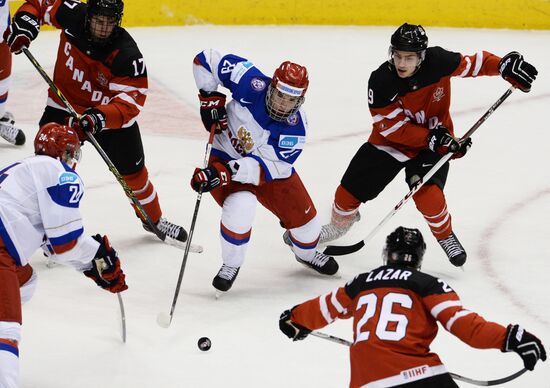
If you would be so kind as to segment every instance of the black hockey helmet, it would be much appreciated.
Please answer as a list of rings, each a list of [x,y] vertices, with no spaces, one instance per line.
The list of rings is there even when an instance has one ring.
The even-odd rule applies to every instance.
[[[391,45],[392,49],[397,50],[411,52],[416,52],[418,53],[424,51],[428,46],[428,38],[424,29],[421,25],[417,25],[405,23],[395,31],[391,37]]]
[[[420,231],[417,229],[408,228],[400,226],[397,229],[387,236],[385,245],[383,249],[383,256],[384,264],[398,264],[418,269],[420,269],[426,248],[426,244]]]
[[[123,14],[124,6],[123,0],[88,0],[87,5],[86,19],[85,26],[88,38],[94,45],[105,45],[109,43],[118,35]],[[103,25],[99,26],[95,26],[91,23],[91,19],[96,16],[104,16],[112,18],[112,22],[107,26]],[[110,33],[105,32],[112,28]]]

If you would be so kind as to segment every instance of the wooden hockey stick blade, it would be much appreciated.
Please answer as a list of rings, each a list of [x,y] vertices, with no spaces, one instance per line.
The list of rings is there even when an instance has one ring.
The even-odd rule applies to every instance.
[[[528,370],[524,368],[517,372],[505,377],[499,379],[491,380],[477,380],[469,378],[450,372],[449,373],[454,380],[462,381],[471,384],[481,386],[491,386],[503,384],[510,381],[515,379],[525,373]]]
[[[325,248],[323,253],[329,256],[338,256],[350,254],[358,251],[363,248],[365,244],[364,240],[361,240],[361,241],[352,245],[343,246],[329,245]]]
[[[167,235],[164,241],[166,244],[185,250],[186,242],[182,242],[178,240],[172,238],[168,236]],[[191,243],[189,249],[190,252],[197,253],[202,253],[204,249],[201,245]]]

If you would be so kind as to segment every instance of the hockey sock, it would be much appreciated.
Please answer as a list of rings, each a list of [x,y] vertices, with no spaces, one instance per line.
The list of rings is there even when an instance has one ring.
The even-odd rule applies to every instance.
[[[446,239],[451,234],[452,230],[451,216],[447,209],[447,206],[443,191],[436,185],[425,185],[413,196],[417,209],[422,213],[430,228],[434,237],[438,240]]]
[[[316,249],[318,245],[321,228],[319,217],[316,216],[306,224],[296,228],[290,229],[289,237],[292,243],[292,250],[296,256],[305,261],[311,261],[315,255]]]
[[[11,53],[8,45],[3,41],[0,45],[0,118],[4,116],[5,112],[5,105],[7,100],[9,87],[9,82],[11,73],[12,59]]]
[[[331,219],[331,223],[341,229],[348,229],[355,220],[355,215],[358,211],[361,202],[357,199],[341,185],[336,189],[335,197],[332,209]]]
[[[155,225],[159,220],[162,214],[157,193],[153,185],[148,178],[148,169],[144,166],[141,170],[134,174],[122,176],[128,185],[133,191],[136,197]],[[137,215],[141,218],[138,211],[136,210],[135,205],[132,204]]]
[[[17,345],[17,342],[8,339],[0,338],[0,387],[15,388],[19,386],[18,382],[19,378],[19,353]],[[0,322],[0,325],[4,322]]]

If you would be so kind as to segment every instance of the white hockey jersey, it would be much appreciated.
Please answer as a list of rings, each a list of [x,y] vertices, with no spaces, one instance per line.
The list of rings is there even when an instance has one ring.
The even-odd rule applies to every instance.
[[[9,24],[10,20],[9,1],[10,0],[0,0],[0,43],[4,42],[3,41],[3,34]]]
[[[223,55],[216,50],[210,49],[197,54],[194,61],[193,70],[197,87],[206,91],[215,91],[220,84],[230,90],[233,99],[226,106],[228,117],[228,129],[214,137],[212,155],[227,161],[236,160],[240,167],[232,179],[242,183],[250,183],[256,185],[260,184],[260,173],[263,171],[266,182],[276,179],[288,178],[293,172],[293,164],[301,153],[305,143],[307,123],[304,112],[300,110],[291,116],[284,122],[273,120],[267,112],[265,102],[268,88],[271,78],[266,76],[248,60],[232,54]]]
[[[49,156],[33,156],[12,164],[0,170],[0,236],[7,250],[19,266],[27,264],[29,258],[43,243],[46,238],[56,254],[55,261],[70,265],[81,271],[88,269],[99,247],[99,243],[92,238],[83,235],[84,230],[79,209],[79,204],[84,192],[84,186],[78,174],[67,165]]]

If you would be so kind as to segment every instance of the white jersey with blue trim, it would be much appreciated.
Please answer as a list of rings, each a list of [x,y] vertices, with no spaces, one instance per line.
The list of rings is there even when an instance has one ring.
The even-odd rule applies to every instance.
[[[92,238],[83,235],[84,230],[79,209],[79,204],[84,192],[84,186],[78,174],[67,165],[49,156],[33,156],[12,164],[0,170],[0,235],[7,250],[15,260],[17,265],[25,265],[36,250],[40,248],[46,238],[56,254],[55,261],[71,265],[81,271],[88,268],[99,247],[99,243]]]
[[[236,160],[240,167],[232,179],[242,183],[260,184],[260,170],[264,172],[266,181],[288,178],[293,173],[293,164],[301,153],[305,144],[307,124],[305,113],[301,109],[283,122],[272,119],[266,110],[266,96],[271,78],[266,76],[247,59],[231,54],[223,55],[212,48],[199,53],[195,58],[193,70],[197,87],[206,91],[215,91],[220,84],[231,91],[232,99],[226,106],[228,117],[228,129],[214,137],[212,155],[217,156],[226,161]]]
[[[3,34],[9,24],[10,18],[9,4],[9,0],[0,0],[0,43],[4,42],[3,41]]]

